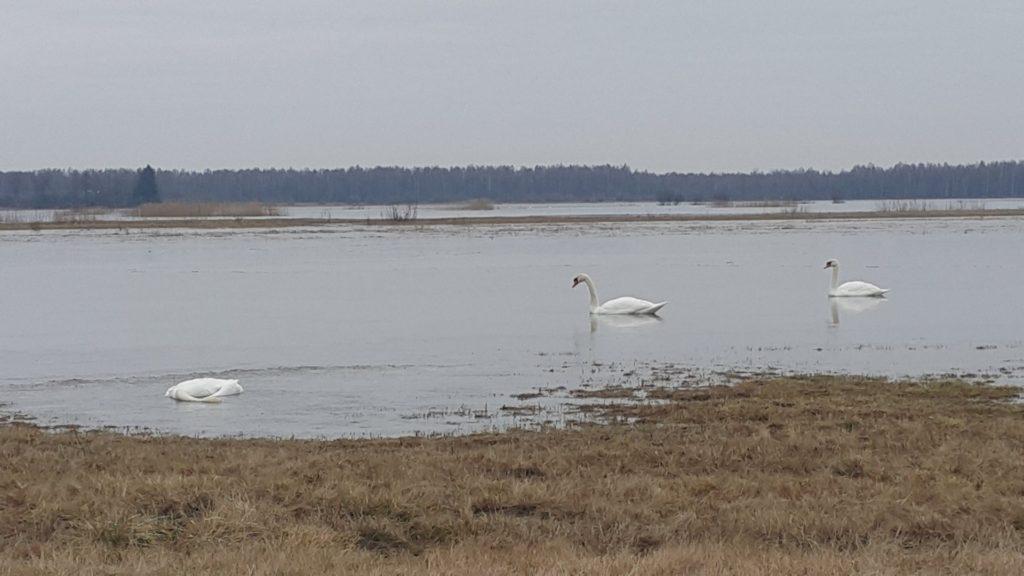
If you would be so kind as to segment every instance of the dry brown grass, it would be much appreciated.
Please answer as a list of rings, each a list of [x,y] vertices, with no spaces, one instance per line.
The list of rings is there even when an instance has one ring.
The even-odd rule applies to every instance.
[[[635,424],[453,438],[334,441],[208,440],[119,436],[111,433],[52,433],[25,426],[0,427],[0,573],[27,574],[784,574],[1016,574],[1024,572],[1024,406],[1009,402],[1019,391],[952,382],[896,383],[857,378],[756,378],[730,388],[656,392],[664,402],[630,408]]]
[[[281,209],[277,206],[256,202],[239,202],[233,203],[221,202],[219,203],[154,203],[141,205],[132,212],[136,217],[173,218],[233,217],[254,217],[277,216],[281,215]]]

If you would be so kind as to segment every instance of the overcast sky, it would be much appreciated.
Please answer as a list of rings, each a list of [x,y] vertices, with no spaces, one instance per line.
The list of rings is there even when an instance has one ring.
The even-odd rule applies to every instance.
[[[133,167],[149,163],[163,168],[320,167],[415,165],[609,163],[659,171],[721,171],[807,167],[837,169],[860,163],[887,165],[901,161],[963,162],[1024,158],[1024,1],[871,0],[745,1],[385,1],[300,0],[258,3],[250,1],[0,0],[0,170],[52,167]]]

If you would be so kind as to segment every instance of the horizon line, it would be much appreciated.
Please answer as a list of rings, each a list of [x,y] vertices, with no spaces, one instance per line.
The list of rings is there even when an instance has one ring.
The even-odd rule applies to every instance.
[[[901,166],[927,166],[972,167],[991,164],[1017,164],[1024,163],[1024,158],[981,160],[955,163],[931,161],[901,161],[886,165],[870,163],[856,163],[840,169],[822,169],[805,166],[790,168],[751,169],[746,171],[687,171],[671,170],[663,171],[633,168],[627,163],[579,163],[523,164],[452,164],[418,165],[381,164],[371,165],[354,164],[346,166],[320,167],[306,166],[302,167],[260,166],[201,168],[165,168],[149,163],[135,167],[122,166],[94,167],[49,167],[22,169],[0,169],[0,173],[26,173],[52,171],[68,172],[79,171],[133,170],[137,171],[149,166],[158,171],[195,173],[229,171],[345,171],[358,168],[366,170],[385,169],[417,170],[440,169],[448,170],[457,169],[484,169],[507,168],[516,171],[543,168],[606,168],[627,169],[632,172],[659,175],[743,175],[802,172],[816,172],[824,174],[832,174],[848,172],[860,168],[878,168],[887,170]]]

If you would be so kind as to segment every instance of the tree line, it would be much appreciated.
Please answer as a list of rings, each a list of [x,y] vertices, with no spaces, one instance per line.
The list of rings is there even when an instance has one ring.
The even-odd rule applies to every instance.
[[[141,169],[54,169],[0,172],[0,206],[21,208],[120,207],[155,201],[257,201],[271,203],[328,203],[374,204],[455,202],[484,197],[495,202],[700,201],[885,199],[892,198],[975,198],[1024,196],[1024,161],[1005,161],[964,165],[930,164],[900,164],[885,168],[868,165],[837,172],[804,169],[743,173],[656,173],[632,170],[627,166],[542,166],[532,167],[486,166],[405,168],[391,167],[328,169],[255,169],[190,171]]]

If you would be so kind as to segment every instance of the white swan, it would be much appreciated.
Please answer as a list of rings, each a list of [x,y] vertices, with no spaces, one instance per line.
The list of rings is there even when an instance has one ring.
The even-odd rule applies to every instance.
[[[211,378],[199,378],[185,381],[170,387],[164,395],[178,401],[203,402],[213,403],[221,402],[221,397],[243,393],[243,388],[238,384],[238,380],[234,380]]]
[[[590,314],[615,314],[654,315],[668,302],[655,303],[631,297],[620,297],[600,304],[593,281],[587,274],[578,274],[573,280],[572,288],[581,283],[585,283],[589,291],[590,301]]]
[[[832,268],[832,275],[831,286],[828,294],[831,297],[881,297],[890,290],[880,288],[872,284],[860,281],[852,281],[844,283],[841,285],[838,284],[839,264],[837,260],[828,260],[825,265],[825,269]]]

